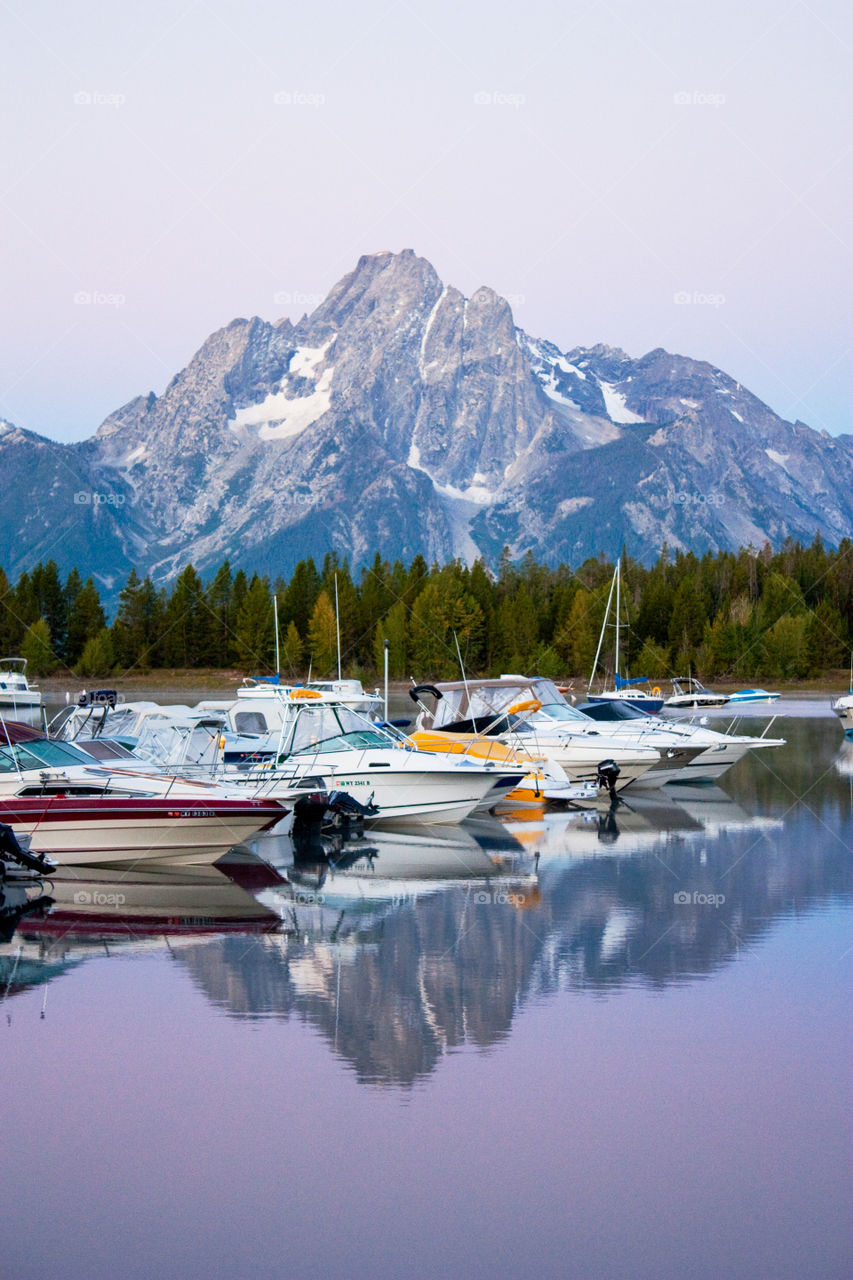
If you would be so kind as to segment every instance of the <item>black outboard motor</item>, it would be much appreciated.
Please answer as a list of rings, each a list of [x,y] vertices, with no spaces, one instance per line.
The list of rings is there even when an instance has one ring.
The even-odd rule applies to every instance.
[[[304,795],[294,803],[293,838],[308,838],[325,833],[337,833],[350,835],[362,832],[365,820],[378,814],[379,808],[370,800],[364,805],[346,792],[336,790],[331,792],[319,791]]]
[[[49,875],[56,870],[56,865],[50,858],[45,855],[32,854],[22,848],[12,828],[0,822],[0,858],[7,858],[21,865],[42,875]]]
[[[616,790],[616,783],[621,771],[615,760],[609,758],[599,762],[597,769],[598,786],[605,787],[609,791],[611,806],[616,807],[619,802]]]

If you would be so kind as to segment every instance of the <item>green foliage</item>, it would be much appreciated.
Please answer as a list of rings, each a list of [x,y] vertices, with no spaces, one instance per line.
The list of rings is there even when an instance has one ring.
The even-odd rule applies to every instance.
[[[576,568],[539,566],[529,554],[517,563],[506,550],[493,573],[483,561],[428,566],[423,558],[391,564],[376,556],[354,583],[347,561],[329,552],[320,572],[310,558],[296,565],[289,580],[276,578],[283,672],[294,676],[311,662],[316,676],[332,674],[337,668],[334,590],[337,575],[343,664],[348,672],[382,673],[386,637],[392,677],[425,679],[459,675],[455,632],[467,672],[493,675],[509,669],[586,681],[592,667],[614,568],[601,556]],[[848,663],[853,632],[853,541],[829,550],[818,537],[809,548],[789,541],[776,553],[768,546],[700,556],[664,548],[656,564],[648,568],[624,556],[621,647],[623,674],[647,674],[654,682],[691,671],[703,678],[793,679]],[[55,563],[48,560],[10,584],[0,567],[0,656],[25,650],[37,675],[64,663],[103,672],[165,666],[240,666],[249,671],[271,670],[274,662],[272,595],[269,580],[223,564],[207,581],[189,564],[168,587],[131,573],[120,595],[114,622],[107,628],[96,584],[73,569],[62,586]],[[612,665],[614,632],[607,632],[600,671]]]
[[[47,676],[59,666],[59,660],[53,648],[49,626],[45,618],[39,618],[27,628],[20,647],[22,657],[27,660],[29,673],[38,676]]]
[[[109,676],[115,664],[115,653],[110,630],[103,626],[97,634],[89,638],[86,642],[79,660],[74,669],[76,675],[85,678]]]
[[[324,589],[319,595],[311,614],[308,630],[308,643],[313,673],[316,678],[323,678],[334,674],[337,669],[337,631],[334,607],[327,593]]]
[[[247,672],[271,671],[274,661],[273,607],[268,582],[254,574],[242,600],[236,617],[235,634],[236,656],[243,670]]]

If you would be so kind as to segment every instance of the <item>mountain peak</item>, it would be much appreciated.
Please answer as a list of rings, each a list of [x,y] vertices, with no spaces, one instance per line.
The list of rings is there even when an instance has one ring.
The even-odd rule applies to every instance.
[[[853,437],[826,438],[799,423],[793,427],[715,366],[656,348],[637,360],[604,343],[567,352],[516,327],[508,301],[486,284],[468,298],[442,281],[430,262],[408,249],[363,255],[312,313],[296,323],[239,317],[210,335],[160,396],[139,396],[109,416],[91,441],[58,448],[5,422],[0,433],[9,501],[0,516],[0,562],[16,573],[39,557],[32,527],[52,528],[55,498],[49,485],[33,483],[35,460],[48,453],[82,492],[116,495],[108,510],[68,503],[66,550],[89,572],[119,577],[130,569],[169,575],[190,561],[203,571],[229,557],[249,570],[287,574],[298,559],[336,549],[356,566],[374,558],[497,559],[507,544],[516,558],[531,550],[541,561],[577,564],[591,554],[616,554],[623,541],[637,558],[653,560],[662,544],[699,551],[812,538],[819,527],[834,544],[853,533]],[[112,539],[93,536],[95,516],[112,521]]]

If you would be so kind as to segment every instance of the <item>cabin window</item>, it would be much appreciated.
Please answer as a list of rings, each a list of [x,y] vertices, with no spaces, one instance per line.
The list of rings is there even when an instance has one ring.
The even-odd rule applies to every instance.
[[[236,731],[240,733],[257,734],[266,734],[269,729],[264,713],[257,711],[241,711],[234,716],[234,723]]]

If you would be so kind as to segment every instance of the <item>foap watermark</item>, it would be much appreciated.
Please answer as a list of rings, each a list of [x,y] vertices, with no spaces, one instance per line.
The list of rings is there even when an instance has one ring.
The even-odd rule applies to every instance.
[[[527,100],[526,94],[518,92],[490,91],[480,90],[473,94],[473,103],[478,106],[488,106],[507,107],[517,109],[525,105]]]
[[[91,491],[79,491],[74,494],[73,499],[75,505],[109,506],[120,507],[124,505],[126,501],[125,495],[120,493],[110,493]]]
[[[725,895],[716,893],[707,893],[696,890],[691,892],[682,890],[674,892],[673,901],[675,905],[709,906],[718,908],[724,904],[726,900]]]
[[[73,296],[74,305],[83,306],[109,306],[117,308],[126,305],[126,296],[120,293],[109,293],[98,290],[78,290]]]
[[[673,302],[677,305],[701,305],[717,307],[724,305],[726,301],[725,295],[721,293],[706,293],[699,291],[680,290],[673,295]]]
[[[126,894],[96,890],[92,891],[81,890],[74,893],[74,904],[79,905],[91,905],[105,907],[120,907],[126,903]]]
[[[683,491],[675,494],[674,501],[676,505],[692,505],[714,507],[721,507],[725,502],[725,496],[721,493],[708,493],[697,491],[691,492]]]
[[[292,306],[313,310],[323,302],[324,294],[306,292],[295,290],[282,290],[276,292],[273,296],[274,305],[287,307]]]
[[[73,94],[73,103],[77,106],[106,106],[116,109],[124,106],[127,100],[124,93],[107,92],[98,90],[86,90],[80,89]]]
[[[488,890],[482,889],[473,891],[473,902],[478,905],[501,905],[522,906],[525,901],[525,896],[520,892],[514,892],[506,890]]]
[[[279,90],[273,94],[273,103],[277,106],[286,106],[305,107],[317,109],[325,105],[327,96],[322,92],[294,89],[292,90]]]
[[[317,891],[307,890],[297,890],[292,894],[291,901],[298,905],[323,905],[325,901],[325,897],[323,893]]]
[[[683,90],[674,92],[673,97],[674,104],[679,106],[694,105],[718,108],[726,104],[726,94],[696,90],[690,91]]]

